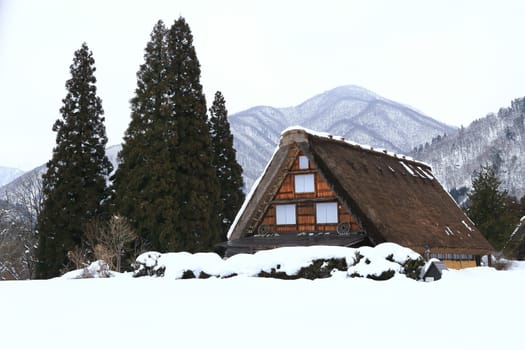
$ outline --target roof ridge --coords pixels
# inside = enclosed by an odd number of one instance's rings
[[[306,139],[306,135],[322,138],[335,141],[343,142],[346,144],[360,149],[366,151],[384,155],[403,161],[409,162],[427,167],[431,170],[431,166],[428,163],[414,159],[412,157],[401,154],[391,152],[383,148],[376,148],[372,146],[358,143],[344,138],[343,136],[339,136],[333,135],[327,132],[323,132],[315,131],[298,125],[289,127],[282,131],[280,138],[280,145],[295,142],[299,139]],[[305,136],[300,136],[302,134]]]

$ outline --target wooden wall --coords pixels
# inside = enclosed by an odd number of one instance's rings
[[[475,260],[443,260],[443,263],[450,269],[461,269],[465,268],[476,267],[477,265]]]
[[[270,231],[279,233],[290,232],[336,232],[337,224],[316,224],[316,209],[315,204],[318,202],[337,202],[336,196],[322,177],[310,162],[308,169],[299,169],[299,157],[304,154],[300,153],[295,160],[264,217],[262,223],[268,226]],[[296,225],[276,225],[276,211],[275,206],[282,204],[296,204]],[[314,174],[315,191],[311,193],[295,193],[294,188],[294,176],[300,174]],[[338,222],[347,222],[351,223],[351,231],[358,231],[361,229],[357,220],[338,203]]]
[[[285,178],[281,187],[276,195],[275,200],[289,200],[293,199],[316,198],[335,198],[335,194],[331,190],[326,182],[322,178],[318,172],[314,171],[305,172],[303,171],[299,171],[295,172],[290,172]],[[310,174],[313,173],[315,180],[315,193],[294,193],[294,176],[297,174]]]
[[[296,225],[276,225],[276,214],[275,204],[271,205],[263,219],[262,224],[269,225],[271,232],[335,232],[336,230],[337,224],[316,224],[315,205],[316,201],[303,201],[296,204]],[[350,214],[339,204],[338,207],[338,222],[351,222],[351,231],[358,231],[361,229],[356,219]]]

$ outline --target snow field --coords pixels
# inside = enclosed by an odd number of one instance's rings
[[[489,268],[475,268],[458,271],[446,271],[442,280],[430,283],[417,282],[399,275],[388,281],[380,282],[359,278],[349,279],[336,277],[322,280],[303,280],[289,281],[263,278],[235,277],[229,279],[177,280],[162,278],[124,278],[6,282],[0,283],[0,344],[2,349],[173,349],[177,348],[192,349],[281,349],[291,347],[295,349],[361,348],[418,349],[475,349],[516,348],[521,338],[521,324],[518,319],[525,310],[521,302],[525,287],[525,270],[499,271]]]

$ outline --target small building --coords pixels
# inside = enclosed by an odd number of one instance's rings
[[[430,258],[432,259],[428,260],[421,270],[420,276],[420,280],[427,282],[434,281],[441,279],[442,275],[442,271],[448,270],[445,264],[439,260],[434,258]]]
[[[254,185],[228,233],[228,241],[222,244],[227,256],[239,253],[252,253],[260,250],[286,246],[331,245],[355,247],[378,244],[382,242],[394,242],[443,261],[451,268],[477,266],[481,256],[494,250],[475,226],[434,177],[429,166],[406,157],[367,147],[346,141],[342,138],[318,133],[301,128],[293,128],[283,131],[279,146],[260,178]]]

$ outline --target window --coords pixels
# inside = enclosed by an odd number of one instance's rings
[[[276,224],[279,225],[291,225],[296,224],[296,212],[295,205],[291,204],[292,205],[277,205],[276,208]]]
[[[338,223],[338,206],[336,202],[329,202],[327,203],[316,203],[316,217],[317,223],[321,224],[328,223]]]
[[[296,175],[295,178],[295,192],[298,193],[304,193],[315,192],[314,179],[314,174],[307,174],[305,175]]]
[[[309,162],[307,157],[305,156],[300,156],[299,159],[299,168],[302,169],[308,169],[309,167]]]

